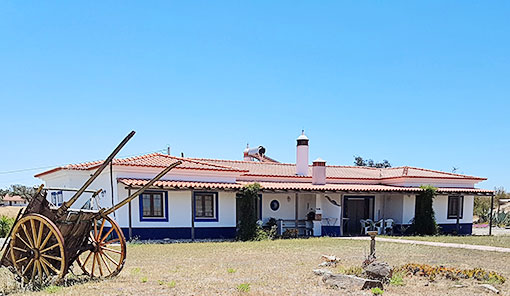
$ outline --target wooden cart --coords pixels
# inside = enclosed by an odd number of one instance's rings
[[[83,272],[91,277],[98,278],[105,278],[117,275],[123,268],[126,257],[126,241],[120,226],[108,215],[131,201],[181,162],[177,161],[163,170],[147,184],[121,202],[109,209],[88,210],[84,209],[71,209],[72,204],[85,192],[92,192],[86,188],[97,178],[134,134],[134,130],[118,146],[81,188],[77,189],[71,199],[58,207],[51,204],[46,198],[49,190],[40,186],[26,208],[19,212],[10,234],[2,247],[5,251],[0,261],[0,266],[5,266],[18,275],[21,282],[44,285],[52,281],[60,281],[67,273],[75,261]],[[91,200],[95,198],[102,190],[93,191]]]

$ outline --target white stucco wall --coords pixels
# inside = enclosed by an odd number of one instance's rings
[[[290,220],[295,219],[295,194],[273,193],[262,193],[262,219],[265,224],[271,217],[279,219]],[[280,205],[279,209],[277,211],[273,211],[270,207],[270,202],[273,200],[277,200]]]
[[[434,198],[433,207],[435,214],[436,220],[438,224],[452,224],[456,223],[456,218],[448,219],[447,213],[448,209],[448,195],[441,195]],[[473,223],[473,206],[474,200],[473,196],[464,196],[463,211],[463,217],[460,221],[460,223]]]

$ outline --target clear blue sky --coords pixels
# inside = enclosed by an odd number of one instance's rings
[[[354,154],[378,160],[387,159],[395,166],[407,165],[449,171],[455,166],[461,172],[490,178],[479,187],[510,186],[510,118],[510,3],[506,1],[332,1],[257,1],[253,3],[214,1],[140,1],[136,3],[125,1],[78,2],[2,1],[0,5],[0,105],[1,109],[0,188],[16,182],[30,185],[38,183],[32,176],[41,170],[5,173],[16,170],[103,159],[131,129],[138,133],[119,155],[130,155],[163,149],[170,144],[174,155],[184,151],[185,156],[240,159],[247,143],[266,146],[268,155],[283,162],[295,162],[295,140],[303,127],[310,138],[310,158],[322,157],[330,164],[352,165]]]

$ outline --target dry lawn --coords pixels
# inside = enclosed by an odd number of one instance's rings
[[[129,245],[125,268],[117,278],[101,281],[90,281],[72,286],[60,288],[50,288],[43,292],[25,293],[29,295],[45,294],[50,291],[58,295],[254,295],[347,295],[344,291],[327,289],[311,271],[317,268],[321,254],[331,254],[342,258],[342,266],[359,266],[367,253],[369,241],[338,240],[333,238],[312,238],[314,239],[282,240],[244,243],[238,242]],[[480,267],[501,273],[508,278],[510,274],[510,254],[433,247],[381,242],[377,244],[378,258],[386,261],[395,266],[412,262],[463,268]],[[486,293],[476,286],[478,283],[472,280],[461,281],[468,287],[458,288],[453,287],[457,282],[446,280],[430,283],[426,279],[405,278],[405,287],[387,286],[384,295],[482,295]],[[4,270],[0,270],[0,283],[8,283],[12,280]],[[496,286],[506,295],[510,295],[510,286],[508,282],[503,285]],[[357,292],[352,295],[370,295],[366,292]]]
[[[412,236],[410,237],[388,237],[393,239],[398,238],[403,239],[425,241],[451,243],[469,244],[476,245],[483,245],[499,247],[505,247],[510,248],[510,236],[420,236]]]
[[[15,206],[0,206],[0,216],[5,216],[15,218],[17,215],[20,209],[24,208],[23,207]]]

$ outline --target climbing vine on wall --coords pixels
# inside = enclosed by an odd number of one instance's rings
[[[422,190],[416,197],[416,202],[415,215],[410,229],[412,233],[419,235],[434,235],[438,233],[438,227],[435,220],[435,216],[433,208],[433,201],[436,195],[437,190],[438,189],[430,185],[423,185],[420,187]]]
[[[259,192],[261,188],[258,183],[254,183],[243,186],[243,187],[240,191],[240,210],[241,214],[239,218],[240,220],[239,228],[238,233],[238,239],[243,241],[254,240],[256,236],[257,229],[256,203],[258,196]]]

